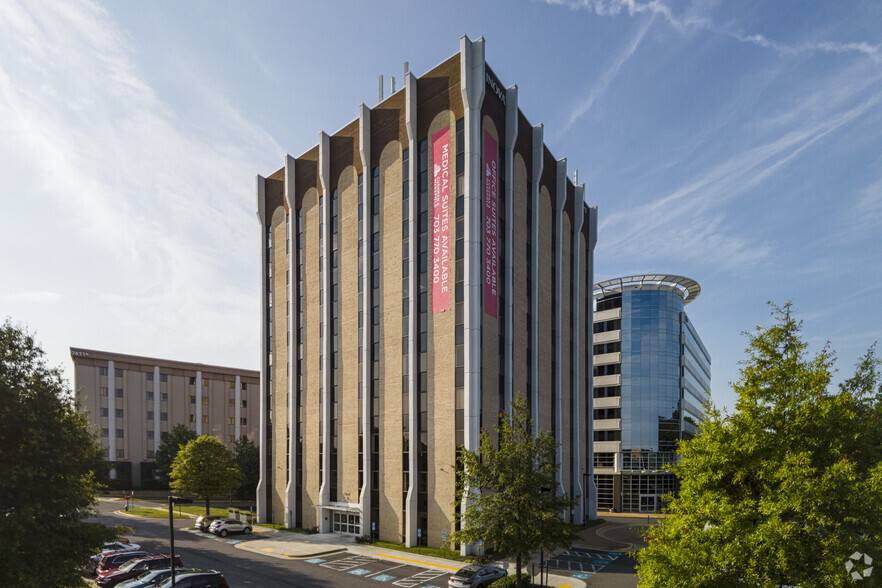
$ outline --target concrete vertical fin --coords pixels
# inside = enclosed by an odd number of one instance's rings
[[[368,449],[370,442],[370,421],[371,409],[370,386],[370,366],[372,362],[371,332],[372,322],[366,319],[363,324],[362,335],[362,388],[361,392],[363,441],[362,460],[363,483],[359,495],[359,506],[361,513],[361,535],[370,534],[371,524],[370,492],[371,488],[371,453]],[[359,109],[359,152],[362,165],[364,210],[369,212],[371,177],[371,109],[362,103]],[[365,238],[365,249],[362,259],[361,271],[364,283],[362,290],[362,307],[369,317],[372,274],[370,270],[369,239]],[[364,220],[365,235],[370,224]],[[366,213],[364,217],[371,218]]]
[[[554,315],[555,333],[553,342],[556,371],[554,375],[554,388],[555,420],[554,427],[557,446],[556,451],[556,462],[561,465],[557,472],[557,479],[561,492],[567,491],[562,485],[562,445],[564,434],[562,427],[562,384],[561,380],[562,352],[562,310],[561,306],[562,284],[562,245],[563,213],[567,196],[567,183],[566,158],[557,161],[556,170],[556,203],[554,216],[555,232],[554,255],[555,259],[554,290],[557,299],[555,317]]]
[[[539,331],[539,249],[538,245],[539,229],[539,200],[540,182],[544,167],[544,159],[543,154],[544,138],[543,126],[540,124],[533,127],[532,144],[532,204],[531,241],[532,245],[531,278],[532,285],[531,300],[531,363],[531,395],[530,402],[533,419],[533,433],[537,436],[539,429],[538,355],[539,347],[538,335]]]
[[[267,490],[269,486],[270,478],[267,468],[267,400],[269,380],[268,375],[267,314],[267,276],[266,272],[267,256],[267,231],[265,180],[262,176],[256,175],[256,204],[260,235],[260,372],[259,401],[259,437],[258,441],[260,470],[260,479],[257,486],[256,497],[257,516],[258,522],[268,522],[268,516],[269,504],[267,498]]]
[[[513,194],[514,148],[518,132],[518,109],[517,100],[518,94],[517,85],[506,89],[505,148],[505,215],[506,231],[504,236],[505,266],[506,277],[504,286],[505,298],[505,323],[504,376],[505,406],[499,409],[508,411],[509,404],[513,401],[512,377],[513,369],[512,363],[513,355],[513,310],[514,306],[513,281],[513,263],[514,201]]]
[[[286,523],[289,527],[295,527],[293,511],[296,505],[297,425],[297,397],[295,386],[299,384],[296,374],[295,353],[297,349],[295,334],[298,330],[299,313],[293,311],[292,307],[297,299],[299,282],[296,278],[295,264],[296,256],[296,247],[290,245],[287,249],[287,269],[289,277],[287,287],[287,330],[288,334],[287,361],[289,365],[287,383],[288,404],[287,419],[289,433],[288,446],[288,464],[289,478],[285,489]],[[286,233],[288,241],[294,235],[297,218],[295,190],[296,183],[296,159],[286,154],[284,162],[284,196],[287,210]],[[238,436],[239,387],[240,383],[238,375],[236,381],[236,424]],[[293,373],[290,366],[294,366]]]
[[[580,281],[580,236],[586,213],[584,203],[584,185],[577,185],[575,189],[574,215],[572,237],[572,272],[572,287],[571,306],[572,310],[571,335],[572,346],[571,361],[572,384],[571,388],[573,433],[570,440],[571,470],[571,478],[574,492],[571,498],[578,499],[574,511],[574,524],[581,524],[584,519],[580,437],[581,430],[580,423],[581,398],[580,361],[580,308],[581,302]]]
[[[330,389],[331,365],[331,311],[329,299],[330,283],[330,211],[331,207],[330,184],[330,137],[324,131],[319,134],[319,156],[318,161],[319,175],[322,191],[321,195],[324,204],[322,208],[323,237],[320,244],[324,266],[322,277],[321,302],[323,311],[324,335],[322,339],[322,403],[321,412],[322,424],[321,428],[322,444],[321,462],[322,466],[322,481],[319,492],[319,531],[323,533],[331,531],[330,519],[326,521],[326,507],[330,502],[330,438],[331,416]]]

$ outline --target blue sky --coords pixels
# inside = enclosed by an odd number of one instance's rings
[[[814,351],[830,340],[844,374],[882,333],[882,5],[878,2],[486,1],[462,2],[115,2],[6,0],[0,7],[0,313],[35,330],[53,362],[70,370],[69,345],[251,368],[258,366],[258,227],[254,210],[254,176],[281,168],[284,153],[298,155],[316,143],[320,131],[333,132],[357,117],[357,105],[377,103],[377,75],[400,78],[404,60],[418,76],[458,51],[460,35],[486,38],[486,59],[505,86],[518,84],[520,106],[532,124],[544,123],[547,144],[587,185],[588,202],[599,207],[596,280],[641,273],[678,273],[699,281],[703,293],[687,309],[713,358],[712,394],[719,406],[734,407],[732,388],[746,342],[741,333],[769,320],[767,301],[793,301]]]

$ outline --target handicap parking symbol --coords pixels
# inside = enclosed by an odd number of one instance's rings
[[[580,579],[587,579],[591,577],[591,574],[581,573],[576,573],[572,574],[572,577]]]
[[[389,575],[383,574],[381,575],[375,576],[371,579],[376,580],[382,582],[386,582],[395,579],[395,577]]]
[[[364,569],[358,568],[360,569],[349,570],[348,574],[349,573],[355,575],[361,576],[364,575],[371,573],[370,570]]]
[[[317,558],[313,558],[311,559],[303,560],[307,563],[313,564],[317,564],[322,563],[326,561],[325,559]]]

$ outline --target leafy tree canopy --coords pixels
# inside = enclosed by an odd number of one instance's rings
[[[172,466],[180,448],[184,446],[191,441],[197,438],[196,432],[183,424],[179,424],[174,426],[171,432],[164,432],[161,436],[161,441],[155,452],[155,471],[162,484],[166,486],[170,486]]]
[[[13,325],[8,318],[0,328],[0,474],[0,526],[3,530],[0,552],[0,586],[79,586],[81,571],[102,542],[116,539],[117,531],[85,520],[92,514],[107,466],[104,453],[94,431],[90,429],[86,415],[78,410],[58,368],[48,367],[42,350],[29,333]]]
[[[802,322],[794,319],[789,302],[782,308],[772,305],[773,325],[748,334],[749,343],[735,388],[738,397],[735,415],[725,417],[712,408],[699,436],[681,445],[682,460],[672,468],[680,480],[680,494],[669,502],[670,517],[650,531],[650,545],[637,555],[641,586],[724,587],[728,586],[799,587],[878,586],[878,572],[855,585],[850,573],[868,567],[862,561],[845,568],[852,554],[868,554],[875,561],[882,557],[882,411],[880,404],[879,362],[872,348],[857,365],[856,374],[831,391],[834,355],[827,347],[811,357],[801,336]]]
[[[259,455],[259,449],[254,442],[250,441],[246,435],[243,435],[235,441],[233,450],[238,468],[242,475],[242,481],[237,491],[237,497],[242,500],[248,500],[252,501],[256,499],[256,490],[260,478]]]
[[[227,494],[231,487],[238,487],[241,477],[233,453],[214,437],[208,435],[204,435],[186,444],[178,453],[173,463],[171,477],[171,488],[178,493],[195,495],[204,499],[206,506],[206,515],[210,515],[210,496]]]
[[[457,465],[457,505],[466,497],[464,512],[455,515],[461,529],[451,533],[449,543],[475,543],[482,541],[505,557],[515,556],[517,564],[517,578],[521,575],[522,560],[529,557],[529,552],[540,549],[550,550],[569,546],[575,537],[572,527],[561,518],[561,513],[575,505],[573,500],[558,492],[556,477],[559,466],[555,461],[556,443],[550,432],[542,431],[535,437],[525,400],[519,394],[512,404],[510,414],[503,413],[498,428],[498,448],[494,446],[491,436],[486,432],[481,433],[478,451],[461,450]]]

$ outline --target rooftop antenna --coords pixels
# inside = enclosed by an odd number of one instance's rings
[[[403,79],[406,78],[406,77],[409,72],[409,62],[405,61],[403,64]]]
[[[379,76],[378,91],[378,96],[379,94],[378,102],[382,102],[384,98],[384,89],[383,85],[384,85],[383,75],[382,74]]]
[[[396,81],[394,75],[391,79],[391,94],[394,94],[396,90]]]
[[[573,183],[574,185],[578,185],[578,169],[574,170]]]

